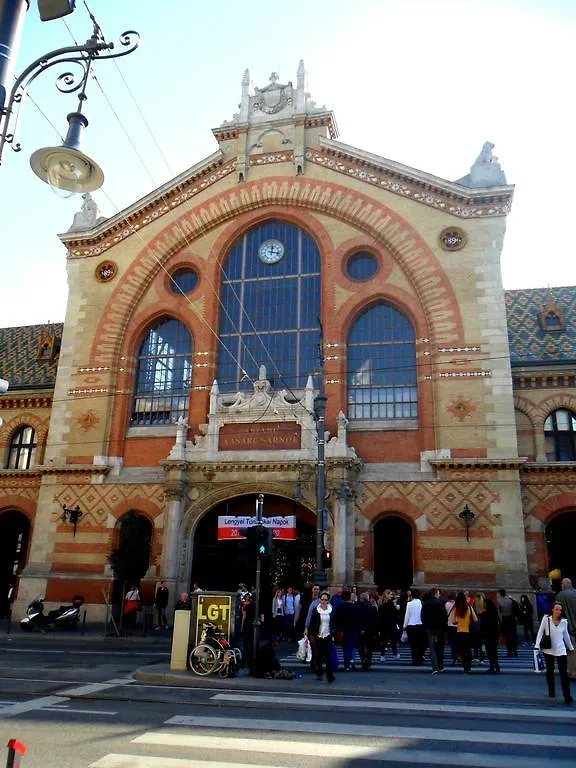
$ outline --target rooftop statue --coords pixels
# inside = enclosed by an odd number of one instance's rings
[[[96,203],[92,198],[89,192],[82,194],[83,203],[80,211],[74,214],[73,223],[67,232],[81,232],[88,231],[92,229],[103,221],[105,221],[105,217],[98,215],[99,211]]]
[[[471,168],[469,174],[457,180],[457,183],[463,186],[471,188],[482,188],[498,186],[502,186],[507,184],[505,175],[501,168],[497,157],[491,152],[494,148],[494,144],[490,142],[485,142],[480,153]]]

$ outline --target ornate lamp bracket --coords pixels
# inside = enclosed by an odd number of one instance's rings
[[[114,53],[110,53],[114,48],[114,42],[106,42],[98,25],[93,18],[94,28],[92,36],[82,45],[68,46],[49,52],[38,58],[27,67],[15,81],[6,104],[0,108],[0,164],[5,144],[9,144],[14,152],[20,152],[21,146],[15,139],[20,110],[15,107],[21,104],[28,88],[38,75],[52,67],[63,64],[70,64],[81,69],[75,71],[66,71],[59,75],[56,81],[56,87],[62,93],[71,93],[78,92],[79,103],[77,112],[81,112],[81,107],[86,98],[86,87],[91,67],[95,60],[115,59],[130,54],[138,47],[140,36],[136,31],[130,30],[120,35],[118,42],[122,49]]]

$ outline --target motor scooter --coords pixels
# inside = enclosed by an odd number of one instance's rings
[[[26,614],[22,619],[20,623],[21,629],[26,632],[37,631],[45,632],[53,629],[76,630],[80,619],[80,607],[84,604],[85,600],[83,596],[76,595],[72,598],[71,605],[61,605],[56,609],[50,610],[47,615],[44,612],[44,599],[39,597],[32,601],[27,608]]]

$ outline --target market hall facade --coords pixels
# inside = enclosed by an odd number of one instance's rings
[[[0,538],[4,546],[1,592],[8,582],[16,587],[16,611],[40,593],[53,603],[84,593],[92,618],[102,615],[114,578],[108,559],[126,519],[137,515],[150,557],[142,593],[151,597],[158,579],[166,579],[173,596],[198,581],[204,588],[235,589],[239,580],[249,580],[253,566],[239,542],[218,541],[218,516],[253,514],[257,493],[265,494],[264,516],[295,516],[297,540],[278,544],[269,575],[276,582],[301,586],[311,582],[315,565],[318,450],[315,405],[322,375],[326,398],[326,546],[333,553],[328,582],[382,587],[438,584],[442,588],[526,591],[547,585],[552,567],[573,576],[565,542],[576,532],[576,384],[575,379],[576,291],[574,287],[503,291],[500,258],[513,192],[489,143],[484,144],[467,174],[451,182],[341,143],[333,112],[314,103],[305,89],[302,62],[293,85],[273,73],[267,86],[251,89],[248,73],[242,78],[240,112],[213,131],[218,147],[212,155],[116,215],[104,220],[88,196],[62,241],[67,250],[69,297],[64,324],[0,329],[1,376],[10,381],[10,390],[0,397],[2,468],[0,472]],[[75,530],[62,508],[81,510]]]

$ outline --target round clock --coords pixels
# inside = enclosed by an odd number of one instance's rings
[[[260,246],[258,253],[260,260],[265,264],[276,264],[281,260],[284,254],[284,246],[280,241],[273,239],[264,241]]]

